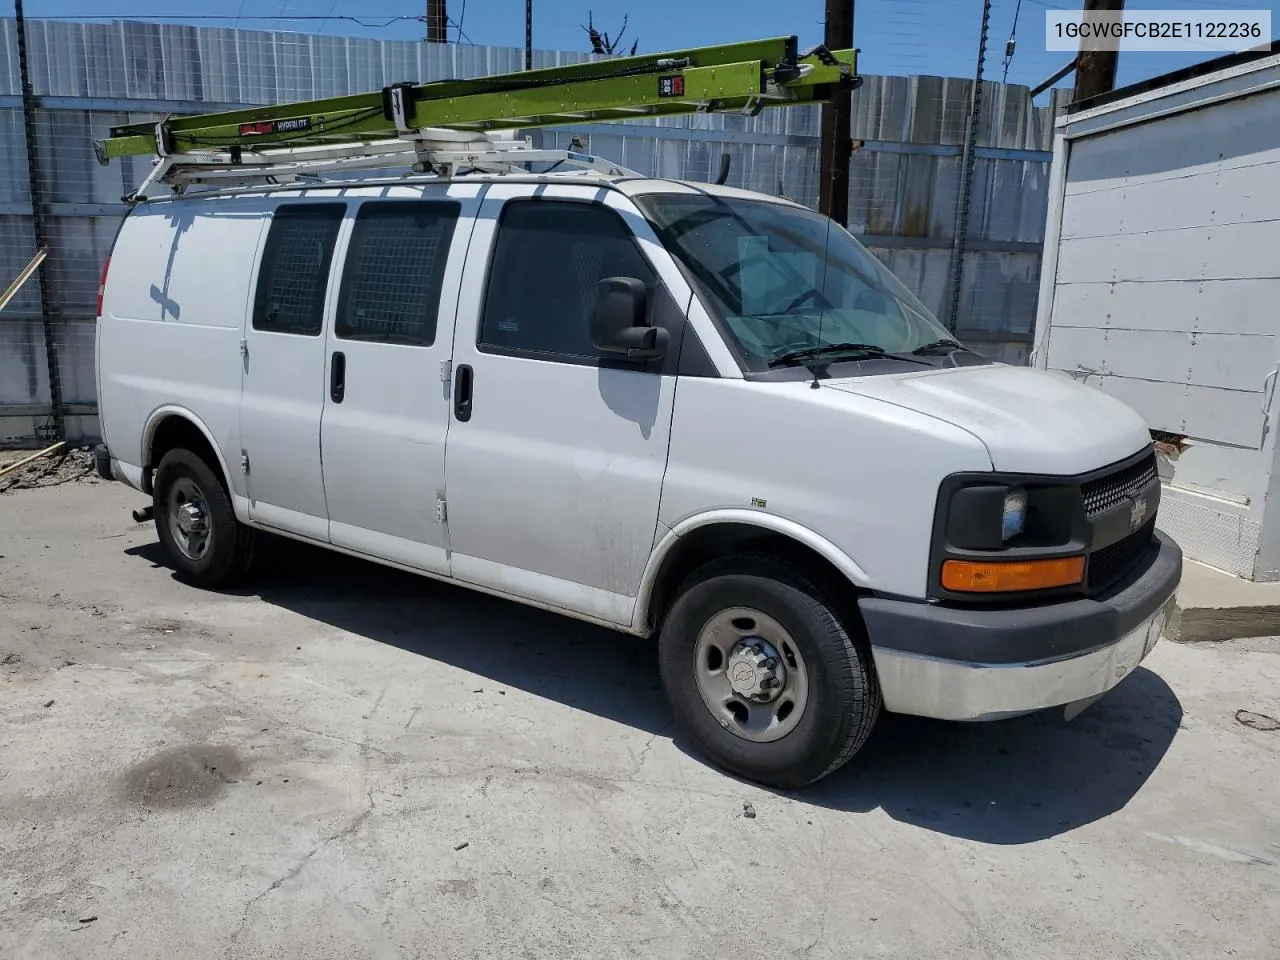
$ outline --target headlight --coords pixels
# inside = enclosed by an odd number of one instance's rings
[[[1022,591],[1046,591],[1072,587],[1082,582],[1091,531],[1078,484],[1052,477],[974,473],[951,475],[940,485],[931,556],[931,596],[939,599],[983,596],[992,600]]]
[[[1019,547],[1065,547],[1080,535],[1073,527],[1077,521],[1084,521],[1078,490],[1068,485],[1038,484],[1029,487],[1018,482],[1003,484],[986,479],[976,482],[967,482],[941,492],[945,512],[944,545],[949,549],[962,551],[1011,549],[1015,543]]]
[[[1001,541],[1007,541],[1021,533],[1025,525],[1028,498],[1026,490],[1018,489],[1009,492],[1004,496],[1001,526]]]

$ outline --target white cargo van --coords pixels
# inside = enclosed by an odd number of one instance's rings
[[[988,720],[1057,706],[1076,711],[1130,674],[1160,636],[1181,572],[1179,548],[1153,528],[1160,490],[1148,427],[1125,404],[1061,376],[992,363],[955,342],[919,301],[840,226],[794,203],[724,187],[619,176],[550,173],[384,181],[238,191],[139,202],[123,222],[104,276],[97,349],[104,470],[153,497],[157,533],[174,565],[190,582],[215,589],[248,572],[258,530],[281,534],[645,637],[655,636],[663,681],[678,723],[718,765],[761,782],[791,788],[830,774],[859,750],[882,710],[957,720]]]

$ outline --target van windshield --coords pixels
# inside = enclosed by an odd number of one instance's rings
[[[884,356],[930,363],[963,348],[898,279],[844,229],[822,215],[787,204],[698,194],[649,194],[636,199],[665,245],[691,272],[705,302],[749,372],[780,366]]]

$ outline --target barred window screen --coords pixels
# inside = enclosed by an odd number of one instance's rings
[[[618,215],[602,205],[579,202],[536,199],[509,202],[503,212],[488,285],[481,330],[481,343],[489,347],[581,357],[598,357],[590,335],[590,320],[600,279],[618,276],[635,277],[650,285],[657,279]]]
[[[339,338],[425,346],[434,344],[443,276],[459,211],[457,203],[410,201],[364,203],[358,214],[347,255],[336,321],[336,333]]]
[[[253,317],[253,327],[260,330],[314,336],[322,331],[325,295],[335,241],[346,208],[344,204],[300,204],[281,205],[273,215],[262,260]]]

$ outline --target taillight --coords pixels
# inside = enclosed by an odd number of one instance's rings
[[[105,289],[111,259],[109,255],[104,261],[99,285],[97,295],[96,312],[96,316],[101,317],[103,310],[103,305]]]

